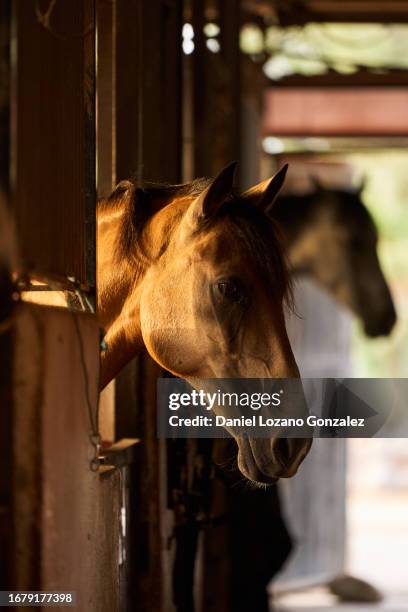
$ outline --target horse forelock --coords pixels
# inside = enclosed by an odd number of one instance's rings
[[[98,210],[103,216],[103,212],[119,210],[123,212],[121,227],[114,247],[116,261],[122,261],[126,259],[131,260],[148,257],[143,248],[143,234],[149,220],[158,209],[180,200],[196,198],[210,184],[210,180],[201,178],[189,183],[174,185],[152,183],[146,182],[142,188],[137,188],[132,181],[121,181],[108,198],[98,202]],[[169,231],[177,224],[177,220],[182,217],[180,213],[174,216],[169,226]],[[163,252],[163,244],[158,252]],[[177,207],[173,208],[177,214]],[[171,231],[166,236],[169,238]]]

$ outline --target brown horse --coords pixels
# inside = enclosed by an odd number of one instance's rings
[[[361,189],[354,192],[326,189],[317,184],[315,192],[307,195],[281,197],[273,208],[273,217],[280,225],[284,233],[292,274],[308,274],[333,296],[336,301],[350,309],[362,321],[366,335],[372,337],[390,334],[396,320],[396,314],[390,291],[381,269],[377,253],[378,236],[376,226],[369,212],[361,200]]]
[[[266,214],[283,184],[286,167],[268,182],[251,204],[246,197],[233,195],[232,187],[235,164],[228,166],[213,182],[200,180],[185,185],[136,189],[131,182],[122,182],[107,200],[100,203],[98,211],[98,309],[100,322],[106,331],[107,348],[101,358],[101,387],[105,386],[134,355],[144,347],[158,364],[175,375],[188,380],[216,378],[292,378],[300,376],[285,330],[283,305],[288,293],[288,278],[275,226]],[[237,438],[239,470],[251,480],[265,482],[293,475],[310,447],[310,440],[302,440]]]

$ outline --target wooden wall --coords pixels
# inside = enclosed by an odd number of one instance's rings
[[[96,610],[105,612],[126,609],[121,607],[119,547],[121,529],[122,481],[119,469],[107,466],[96,472],[89,469],[94,450],[89,440],[90,424],[88,410],[96,411],[98,388],[97,384],[99,331],[93,316],[73,314],[63,310],[25,304],[19,306],[14,328],[14,352],[12,386],[13,442],[12,464],[13,539],[11,580],[7,588],[45,590],[71,590],[76,592],[78,610],[85,612]]]
[[[11,70],[11,188],[18,227],[22,258],[27,269],[35,276],[46,280],[55,279],[66,284],[69,277],[86,289],[95,285],[95,135],[94,109],[95,39],[94,0],[61,0],[55,3],[48,19],[45,12],[48,4],[14,0],[12,4],[12,25],[14,42]]]

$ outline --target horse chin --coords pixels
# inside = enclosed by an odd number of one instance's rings
[[[260,487],[264,488],[272,486],[278,482],[279,478],[277,477],[271,477],[264,474],[258,470],[249,470],[242,465],[238,457],[238,468],[239,470],[246,480],[256,487]]]
[[[237,462],[239,470],[245,478],[255,485],[270,486],[276,483],[279,479],[278,475],[267,474],[259,468],[251,448],[250,442],[246,439],[242,439],[238,442],[238,453]]]
[[[269,442],[271,453],[270,459],[266,460],[265,449],[257,448],[260,440],[247,438],[237,438],[238,450],[238,456],[237,461],[239,470],[248,480],[261,485],[273,485],[281,478],[290,478],[295,475],[300,465],[307,454],[312,443],[312,439],[295,439],[275,438],[274,441],[266,439],[261,442]]]

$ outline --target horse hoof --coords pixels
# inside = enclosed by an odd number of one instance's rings
[[[377,603],[383,600],[383,596],[381,592],[377,590],[374,586],[363,580],[354,577],[352,576],[344,575],[338,577],[331,581],[328,585],[330,592],[344,602],[358,602]]]

